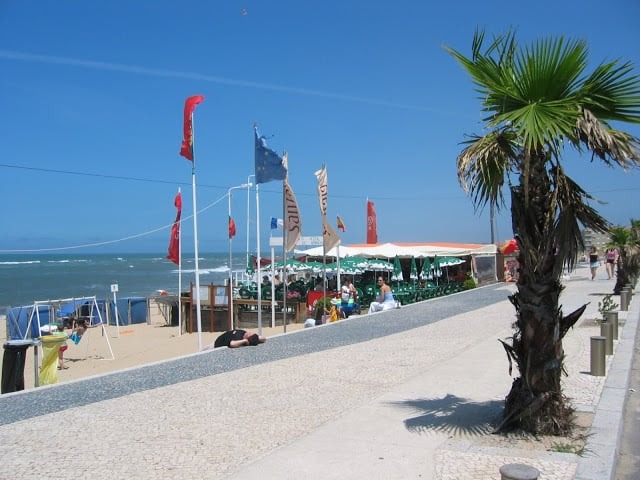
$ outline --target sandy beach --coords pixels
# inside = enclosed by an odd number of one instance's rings
[[[68,382],[92,376],[104,374],[160,361],[188,355],[198,352],[198,337],[197,333],[179,335],[179,327],[167,325],[158,307],[151,303],[149,323],[127,325],[119,328],[105,325],[106,339],[101,327],[90,328],[78,345],[68,340],[68,348],[64,355],[66,369],[58,371],[58,383]],[[27,351],[24,373],[25,379],[25,390],[34,388],[34,350],[30,346]],[[203,347],[210,346],[221,332],[201,332],[201,342]],[[281,326],[263,327],[262,332],[267,338],[283,334],[285,329]],[[304,327],[302,323],[287,325],[286,332],[292,332]],[[3,345],[6,339],[5,319],[2,318],[1,338]],[[270,325],[271,317],[263,319],[264,325]],[[42,358],[42,349],[39,349],[40,361]],[[113,360],[109,349],[109,345],[113,354]],[[4,361],[4,352],[0,363]]]

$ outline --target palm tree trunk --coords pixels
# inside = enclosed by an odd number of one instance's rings
[[[518,291],[510,298],[516,310],[516,321],[509,354],[516,362],[521,376],[513,381],[511,390],[505,400],[504,419],[498,430],[518,427],[530,432],[560,434],[570,430],[573,418],[572,411],[562,394],[561,383],[564,356],[562,339],[568,328],[574,324],[582,312],[576,312],[564,319],[559,306],[559,297],[563,287],[560,282],[562,262],[556,252],[553,220],[555,216],[548,177],[543,168],[537,168],[534,161],[529,179],[529,197],[525,200],[521,187],[512,187],[511,203],[513,228],[516,233],[520,248],[518,259],[519,264]]]

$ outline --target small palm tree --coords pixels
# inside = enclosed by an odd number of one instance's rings
[[[627,266],[627,246],[629,245],[631,237],[631,230],[622,226],[615,226],[610,229],[609,236],[609,241],[606,246],[607,249],[614,248],[618,251],[618,255],[616,265],[616,282],[613,293],[618,295],[626,283],[628,283],[629,272]]]
[[[614,287],[614,294],[619,294],[626,284],[636,285],[640,271],[640,222],[631,219],[631,227],[616,226],[611,228],[610,233],[610,241],[607,245],[607,248],[616,248],[618,252],[618,256],[616,268],[616,283]]]
[[[615,61],[601,64],[590,73],[586,72],[588,52],[584,41],[568,41],[563,38],[541,40],[520,50],[512,32],[486,43],[483,32],[475,32],[470,58],[451,48],[446,49],[471,75],[481,98],[487,133],[481,136],[471,136],[457,159],[458,175],[461,186],[469,193],[476,207],[505,207],[503,191],[506,183],[510,189],[512,225],[519,247],[519,274],[516,293],[509,297],[516,310],[516,320],[512,337],[503,343],[510,365],[515,361],[521,377],[515,379],[505,401],[504,419],[498,429],[518,427],[530,432],[564,434],[573,427],[573,411],[562,393],[561,380],[564,357],[561,339],[579,318],[587,305],[564,317],[559,303],[563,267],[572,268],[584,247],[580,226],[606,233],[609,225],[588,202],[593,198],[566,174],[561,161],[564,149],[572,147],[579,152],[586,150],[607,165],[626,168],[640,166],[640,139],[611,127],[608,121],[640,123],[640,80],[632,72],[632,64]]]

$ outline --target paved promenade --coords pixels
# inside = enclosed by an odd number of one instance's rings
[[[75,477],[98,479],[351,479],[498,479],[498,468],[505,463],[525,463],[541,470],[541,479],[609,479],[616,453],[640,304],[635,298],[629,312],[620,312],[620,338],[607,362],[607,377],[590,376],[590,337],[601,333],[594,321],[601,296],[612,291],[613,281],[587,279],[587,269],[578,269],[568,280],[561,300],[565,314],[590,301],[580,323],[564,337],[568,375],[564,382],[565,393],[582,416],[594,420],[584,456],[566,453],[570,446],[560,442],[550,449],[541,441],[488,434],[500,419],[503,400],[511,385],[506,355],[497,339],[510,336],[515,311],[506,297],[515,288],[509,284],[497,284],[384,312],[274,337],[259,347],[215,350],[99,377],[0,396],[0,478],[30,479]]]

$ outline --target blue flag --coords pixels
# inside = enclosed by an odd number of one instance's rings
[[[271,229],[273,229],[282,228],[284,224],[282,219],[274,218],[276,217],[271,217]]]
[[[265,183],[274,180],[284,180],[287,172],[282,157],[272,150],[267,147],[264,137],[259,136],[257,127],[254,127],[255,133],[255,178],[256,184]]]

